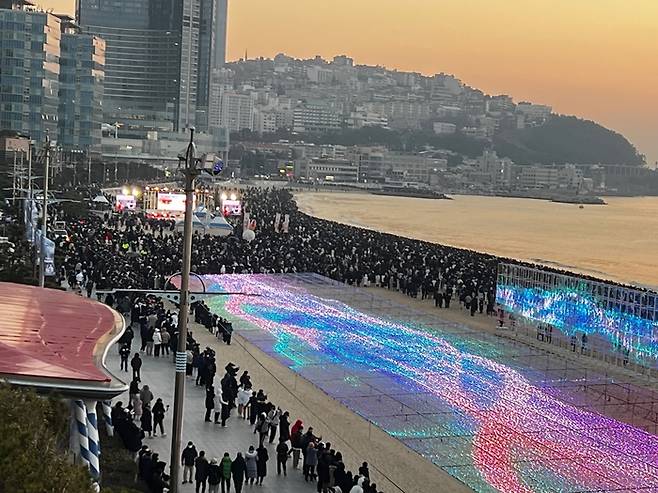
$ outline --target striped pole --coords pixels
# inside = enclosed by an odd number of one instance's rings
[[[81,400],[74,400],[74,414],[77,430],[77,442],[79,445],[79,452],[78,459],[80,463],[88,467],[89,465],[89,450],[87,426],[87,416],[85,403]]]
[[[98,402],[94,401],[87,401],[86,406],[89,453],[89,467],[92,477],[98,478],[100,474],[100,447],[98,427],[97,412],[96,407]]]
[[[114,436],[114,431],[111,414],[111,401],[102,401],[102,407],[104,419],[107,435],[110,437]]]

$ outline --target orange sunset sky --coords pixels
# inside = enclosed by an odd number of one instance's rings
[[[248,50],[249,57],[271,57],[281,52],[298,57],[349,55],[358,63],[375,64],[428,74],[439,72],[453,73],[468,84],[491,94],[511,94],[517,102],[523,100],[552,105],[555,111],[591,119],[622,133],[646,155],[651,164],[658,160],[658,0],[230,0],[228,60],[239,59]],[[74,0],[39,0],[42,6],[72,13]]]

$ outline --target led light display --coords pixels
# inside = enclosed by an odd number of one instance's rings
[[[526,288],[509,285],[497,285],[497,302],[507,310],[521,315],[529,319],[550,324],[568,335],[577,335],[581,333],[599,335],[609,342],[612,347],[620,346],[630,350],[638,357],[658,358],[658,322],[616,309],[604,307],[597,298],[582,290],[565,288],[547,289],[536,287]]]
[[[244,294],[217,297],[208,302],[214,311],[232,319],[237,330],[252,343],[295,371],[331,396],[421,454],[449,474],[479,492],[497,491],[507,493],[551,492],[658,491],[658,438],[637,428],[564,402],[556,394],[534,384],[519,370],[495,360],[490,346],[437,329],[428,329],[372,316],[337,301],[318,297],[283,276],[253,275],[204,276],[210,290]]]

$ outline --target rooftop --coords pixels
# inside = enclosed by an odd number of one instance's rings
[[[95,301],[65,292],[9,283],[0,283],[0,312],[4,314],[0,332],[0,377],[13,383],[45,388],[53,388],[65,393],[114,394],[126,386],[115,378],[102,366],[108,346],[123,332],[123,319],[109,307]]]

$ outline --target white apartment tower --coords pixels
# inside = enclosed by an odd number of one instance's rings
[[[221,113],[220,126],[226,128],[230,131],[238,131],[246,129],[253,130],[254,110],[254,102],[251,95],[241,94],[234,91],[223,91],[221,98]]]

